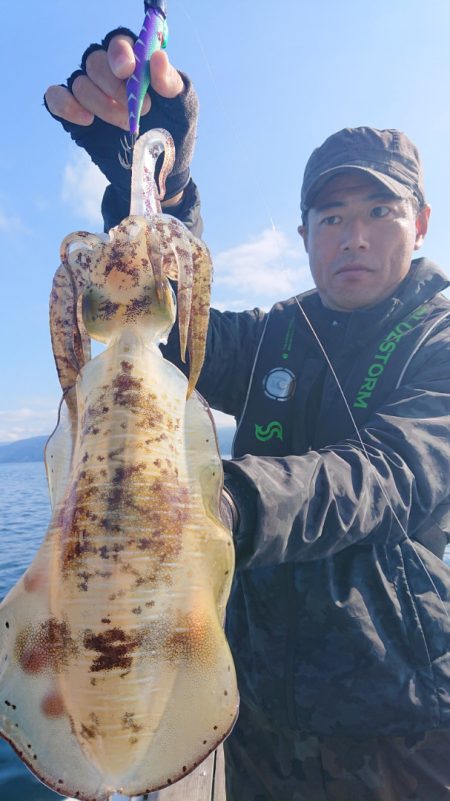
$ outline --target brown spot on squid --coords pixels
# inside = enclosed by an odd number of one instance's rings
[[[65,713],[65,709],[62,697],[57,690],[53,690],[44,697],[41,703],[41,709],[44,715],[49,718],[57,718],[63,716]]]

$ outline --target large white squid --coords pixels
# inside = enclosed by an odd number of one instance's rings
[[[210,409],[194,389],[203,362],[209,310],[211,263],[207,248],[174,218],[161,213],[153,175],[157,156],[166,147],[160,186],[173,161],[167,132],[153,131],[139,138],[134,155],[131,215],[105,237],[79,232],[66,237],[61,247],[62,263],[55,276],[50,305],[52,343],[63,394],[58,425],[46,448],[46,464],[53,509],[49,531],[30,567],[0,606],[0,731],[39,778],[57,792],[88,801],[102,801],[114,793],[134,796],[172,784],[195,768],[228,734],[236,717],[238,704],[234,667],[222,626],[233,570],[233,540],[218,516],[223,474]],[[190,381],[161,355],[159,346],[175,323],[176,305],[168,278],[178,280],[178,314],[181,354],[190,353]],[[90,337],[105,343],[106,348],[91,360]]]

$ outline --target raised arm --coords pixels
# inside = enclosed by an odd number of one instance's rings
[[[51,85],[45,93],[45,104],[52,116],[59,121],[75,142],[86,151],[110,182],[103,199],[102,210],[106,230],[120,222],[129,212],[131,173],[120,165],[121,140],[128,129],[126,82],[135,68],[133,46],[136,36],[125,28],[119,28],[107,35],[100,44],[92,44],[83,55],[80,69],[73,72],[65,85]],[[198,113],[198,99],[190,79],[171,65],[165,51],[156,51],[150,61],[151,85],[144,101],[140,132],[159,127],[167,129],[175,140],[176,158],[173,170],[166,183],[166,194],[163,204],[164,210],[182,220],[197,237],[202,231],[198,193],[190,177],[190,164],[193,153]]]

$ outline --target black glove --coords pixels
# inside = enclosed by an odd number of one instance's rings
[[[151,98],[151,110],[140,120],[140,134],[157,127],[164,128],[170,132],[174,140],[176,155],[174,167],[166,182],[166,199],[173,197],[183,190],[187,185],[190,177],[189,168],[193,153],[198,113],[198,98],[190,80],[186,75],[180,72],[185,86],[184,91],[175,98],[164,98],[154,91],[150,85],[148,92]],[[91,125],[85,126],[76,125],[52,114],[62,125],[77,145],[85,149],[93,161],[112,184],[105,193],[103,204],[104,217],[108,216],[108,210],[105,206],[115,205],[116,221],[109,221],[107,227],[118,222],[129,214],[131,182],[131,172],[122,167],[118,158],[119,153],[123,153],[121,141],[126,134],[123,130],[96,117]],[[82,74],[86,74],[86,61],[89,54],[98,49],[107,49],[112,38],[119,34],[127,35],[136,40],[135,34],[125,28],[118,28],[108,33],[101,44],[92,44],[83,55],[80,69],[71,74],[67,82],[67,87],[70,91],[75,78]],[[44,105],[48,108],[44,98]]]

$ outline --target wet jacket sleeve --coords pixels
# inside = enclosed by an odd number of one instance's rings
[[[226,480],[238,507],[241,503],[245,511],[235,535],[238,567],[242,569],[328,557],[345,548],[363,541],[369,544],[397,541],[413,534],[450,494],[450,329],[445,329],[424,344],[411,362],[401,387],[396,390],[360,432],[362,443],[356,437],[301,456],[273,457],[246,456],[225,463]]]
[[[259,309],[241,312],[222,312],[211,308],[206,347],[207,357],[196,387],[212,408],[237,417],[242,410],[244,404],[255,354],[263,330],[266,313]],[[187,374],[189,369],[189,359],[184,365],[180,359],[178,323],[176,323],[171,331],[167,345],[161,348],[164,356]]]

